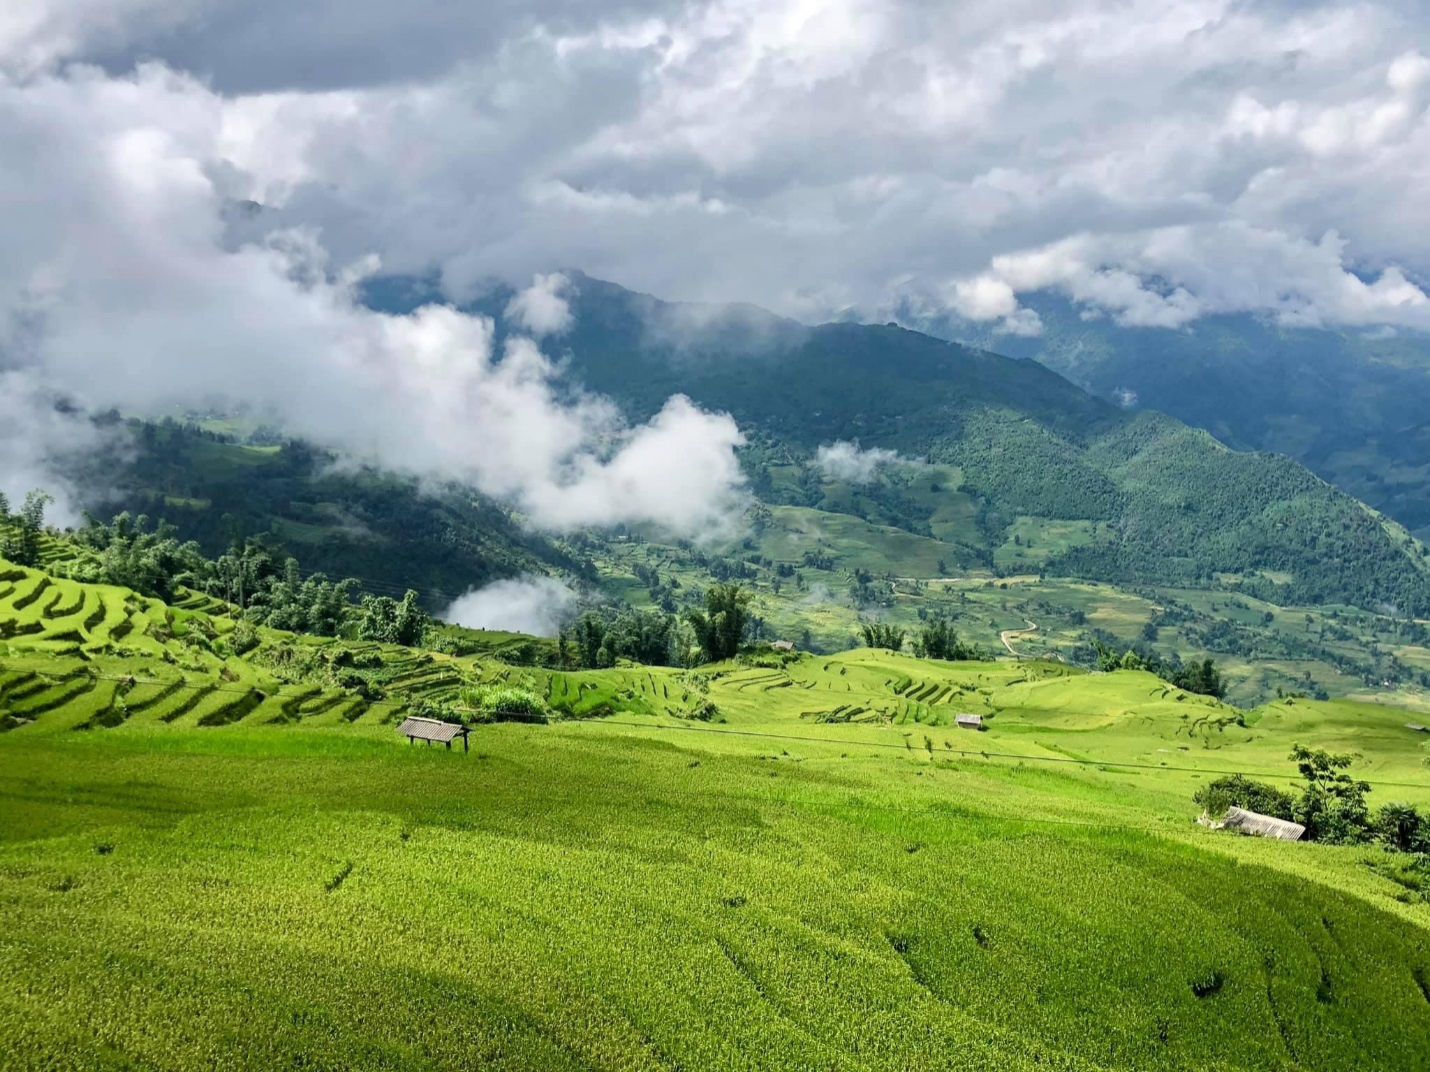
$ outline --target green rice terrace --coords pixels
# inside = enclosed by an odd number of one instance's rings
[[[1377,843],[1337,845],[1242,837],[1197,825],[1197,789],[1236,772],[1288,789],[1298,777],[1288,753],[1298,743],[1350,754],[1374,804],[1430,805],[1430,739],[1410,711],[1385,704],[1292,697],[1247,710],[1178,689],[1144,671],[1088,673],[1059,662],[1015,659],[950,663],[863,648],[832,656],[767,651],[690,670],[629,665],[580,672],[510,665],[498,657],[514,637],[488,634],[480,651],[463,655],[257,629],[257,644],[237,655],[231,607],[205,595],[161,601],[0,562],[0,1048],[6,1069],[909,1069],[1422,1070],[1430,1066],[1430,873]],[[405,716],[433,711],[471,722],[470,752],[407,742],[395,730]],[[493,721],[480,704],[503,688],[540,700],[535,721]]]

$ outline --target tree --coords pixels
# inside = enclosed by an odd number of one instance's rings
[[[409,589],[400,602],[389,597],[367,596],[363,599],[357,632],[360,639],[415,647],[420,641],[428,623],[428,617],[418,604],[418,593]]]
[[[906,637],[906,632],[889,623],[861,623],[860,630],[866,646],[893,651],[901,651]]]
[[[0,554],[22,566],[32,567],[38,565],[40,560],[40,536],[43,530],[45,507],[54,502],[53,497],[41,490],[35,489],[27,494],[19,513],[12,518],[6,501],[4,511],[5,520],[19,523],[9,526],[17,531],[7,535],[0,545]]]
[[[203,556],[195,542],[179,543],[174,537],[175,529],[161,520],[153,532],[146,531],[149,518],[143,515],[133,518],[125,512],[117,515],[108,526],[89,515],[77,538],[99,552],[98,580],[104,583],[133,589],[141,594],[172,602],[180,585],[202,589],[214,568]]]
[[[296,560],[288,559],[282,581],[272,584],[251,606],[248,616],[272,628],[325,636],[336,636],[343,626],[357,582],[350,579],[335,583],[319,572],[306,579],[301,578]],[[416,636],[420,640],[420,629]]]
[[[950,661],[962,660],[973,658],[976,653],[960,641],[950,622],[941,615],[923,624],[914,642],[914,650],[917,657]]]
[[[1200,663],[1193,662],[1172,673],[1170,680],[1172,684],[1189,692],[1210,696],[1219,699],[1225,695],[1225,686],[1221,675],[1209,657]]]
[[[1295,762],[1306,784],[1293,812],[1293,819],[1305,826],[1307,839],[1340,844],[1348,844],[1365,840],[1368,834],[1368,810],[1365,798],[1372,788],[1364,781],[1353,779],[1345,772],[1352,762],[1350,755],[1334,754],[1318,749],[1308,749],[1297,744],[1289,757]]]
[[[707,661],[718,661],[735,657],[743,640],[748,619],[748,607],[751,601],[751,594],[737,584],[717,583],[706,590],[704,610],[687,611],[687,618],[695,634],[697,642]]]

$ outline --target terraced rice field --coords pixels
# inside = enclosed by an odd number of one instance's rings
[[[372,645],[343,645],[376,663],[386,695],[375,703],[290,670],[329,644],[266,633],[259,653],[227,656],[221,606],[164,607],[123,592],[14,572],[0,583],[0,900],[0,1050],[5,1068],[746,1069],[1312,1072],[1430,1068],[1430,903],[1374,849],[1262,842],[1198,828],[1190,795],[1208,777],[1235,769],[1286,783],[1295,740],[1353,752],[1375,798],[1430,804],[1430,737],[1405,728],[1406,713],[1383,705],[1292,700],[1245,711],[1173,689],[1145,673],[1082,674],[1055,662],[934,663],[872,650],[685,670],[639,667],[565,673]],[[476,726],[470,753],[406,746],[391,725],[415,700],[447,699],[476,682],[524,685],[570,716],[544,726]],[[981,733],[951,725],[963,710],[983,715]]]

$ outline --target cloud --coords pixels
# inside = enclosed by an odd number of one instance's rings
[[[849,483],[869,483],[875,479],[880,468],[890,465],[907,463],[895,451],[881,448],[860,449],[857,443],[846,441],[836,441],[819,447],[816,454],[816,464],[828,479]]]
[[[18,0],[0,20],[0,94],[28,99],[33,130],[7,129],[6,169],[56,168],[52,195],[42,181],[4,193],[54,205],[81,181],[140,183],[140,161],[157,161],[156,196],[182,191],[173,214],[154,207],[148,222],[187,228],[183,243],[212,246],[214,211],[190,212],[197,189],[263,204],[261,234],[246,234],[271,273],[275,230],[306,236],[339,272],[375,251],[385,272],[437,272],[447,296],[460,301],[496,277],[518,287],[562,264],[675,300],[748,300],[802,320],[871,317],[906,307],[980,320],[1017,335],[1042,329],[1023,296],[1050,288],[1125,325],[1178,329],[1208,314],[1245,310],[1295,322],[1430,329],[1430,200],[1412,196],[1430,180],[1430,8],[1398,0],[1320,0],[1313,4],[1201,0],[972,0],[952,7],[907,0],[631,0],[381,4],[373,0],[113,0]],[[537,339],[559,334],[564,291],[545,275],[526,328]],[[49,292],[38,262],[7,257],[26,277],[0,279],[40,300]],[[118,225],[96,208],[66,221],[107,241]],[[164,298],[173,308],[217,274],[206,268]],[[53,223],[47,213],[34,221],[8,220],[6,238]],[[104,153],[73,155],[98,123]],[[133,231],[139,251],[181,239]],[[72,135],[65,175],[54,143],[63,127]],[[132,291],[151,297],[160,279],[142,274]],[[88,116],[65,98],[90,98],[101,110]],[[121,98],[133,109],[121,137]]]
[[[573,320],[569,302],[561,295],[572,287],[569,278],[562,273],[537,273],[531,285],[514,296],[505,308],[505,316],[519,327],[538,338],[550,335],[562,335],[571,328]]]
[[[131,448],[123,428],[98,426],[82,414],[78,414],[24,370],[0,370],[0,478],[0,488],[15,511],[30,490],[45,490],[56,500],[46,510],[46,521],[62,527],[78,525],[82,521],[83,503],[93,499],[97,487],[86,478],[87,464],[99,457],[125,453]]]
[[[575,592],[551,577],[531,576],[523,578],[499,581],[461,596],[439,615],[442,619],[468,628],[506,631],[541,636],[553,636],[575,607],[578,598]]]
[[[276,414],[291,432],[403,471],[463,480],[518,507],[536,525],[559,530],[620,522],[651,522],[691,537],[731,524],[745,504],[735,449],[743,440],[734,420],[675,397],[646,425],[627,427],[611,401],[574,391],[530,338],[514,336],[498,354],[492,321],[434,303],[402,317],[373,312],[357,302],[356,284],[379,266],[373,256],[337,263],[313,228],[269,226],[266,213],[252,218],[259,231],[236,246],[227,240],[223,101],[198,81],[153,64],[121,80],[88,69],[0,85],[0,141],[14,149],[0,160],[0,186],[8,202],[29,207],[0,217],[0,372],[23,376],[31,396],[63,396],[84,407],[153,415],[221,400],[241,401]],[[10,456],[22,449],[32,470],[42,446],[55,442],[49,410],[27,406],[0,430]],[[521,314],[552,324],[553,306],[536,301]],[[553,276],[534,285],[553,293]]]

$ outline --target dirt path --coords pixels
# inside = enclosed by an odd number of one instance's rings
[[[1037,632],[1039,627],[1036,622],[1029,619],[1024,619],[1027,628],[1020,630],[1006,630],[999,632],[1000,640],[1010,654],[1019,659],[1028,658],[1012,648],[1012,640]]]

